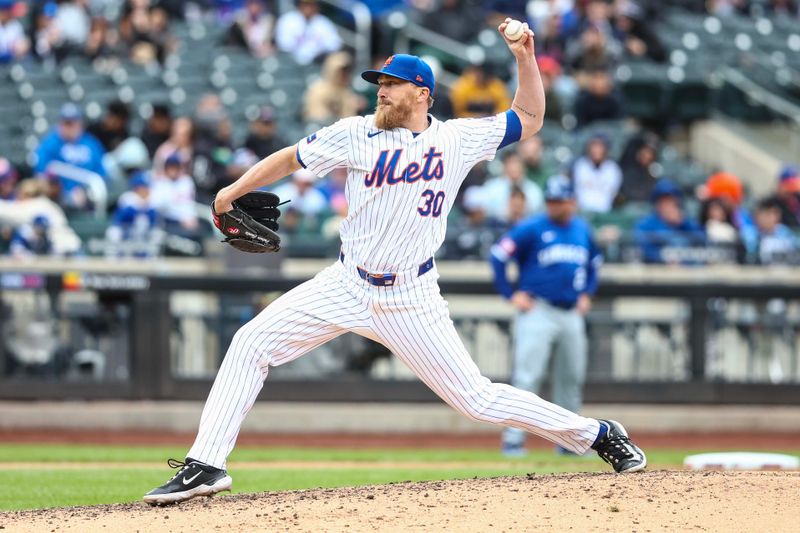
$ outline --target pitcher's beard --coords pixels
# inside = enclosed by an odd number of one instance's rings
[[[402,126],[407,122],[411,115],[412,111],[410,104],[404,101],[397,101],[390,105],[381,105],[380,103],[376,106],[374,119],[376,127],[386,130],[391,130]]]

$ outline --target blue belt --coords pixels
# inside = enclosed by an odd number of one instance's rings
[[[570,310],[574,308],[577,302],[555,301],[545,300],[548,304],[554,307],[565,310]]]
[[[392,273],[385,273],[379,274],[371,273],[360,267],[356,266],[356,269],[360,277],[372,285],[381,287],[394,285],[398,274]],[[419,265],[417,276],[421,276],[433,268],[434,264],[433,256],[423,263]],[[341,251],[339,258],[342,263],[344,263],[344,255]]]

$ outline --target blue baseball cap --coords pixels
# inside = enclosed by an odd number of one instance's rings
[[[16,0],[0,0],[0,10],[9,10],[13,9],[16,3]]]
[[[141,171],[134,174],[129,181],[129,185],[132,190],[139,187],[145,187],[149,188],[150,184],[150,177],[148,172],[144,171]]]
[[[79,106],[73,103],[69,102],[62,105],[59,116],[61,120],[66,121],[75,121],[83,119],[83,114]]]
[[[779,181],[784,181],[800,177],[800,168],[793,165],[785,165],[781,170],[779,174]]]
[[[655,203],[660,199],[664,197],[673,197],[679,200],[682,199],[683,194],[680,188],[671,180],[667,178],[662,178],[656,182],[651,192],[651,202]]]
[[[546,183],[544,196],[546,201],[562,201],[575,199],[575,191],[571,180],[567,177],[563,175],[556,175],[549,177]]]
[[[32,225],[37,226],[45,228],[50,228],[50,223],[49,218],[45,215],[38,215],[33,218]]]
[[[433,72],[431,68],[427,63],[417,56],[405,54],[396,54],[389,57],[384,64],[381,70],[367,70],[361,73],[361,77],[366,81],[370,83],[376,84],[380,75],[384,74],[408,81],[418,86],[429,88],[431,95],[434,93],[435,83]]]
[[[166,158],[164,163],[164,167],[171,166],[180,166],[184,163],[181,156],[178,152],[174,152]]]

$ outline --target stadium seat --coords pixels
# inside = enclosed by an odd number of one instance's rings
[[[668,97],[667,87],[669,82],[666,73],[666,67],[651,63],[631,63],[618,69],[617,75],[625,104],[625,110],[627,115],[634,118],[647,119],[655,119],[665,116]],[[622,74],[627,72],[623,69],[629,69],[629,75]]]

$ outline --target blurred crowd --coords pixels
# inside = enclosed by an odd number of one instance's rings
[[[543,209],[542,185],[552,175],[563,174],[574,182],[580,212],[594,223],[600,242],[619,250],[618,260],[690,264],[717,262],[775,263],[796,261],[800,223],[800,174],[791,164],[781,171],[771,196],[751,199],[733,173],[712,172],[705,183],[692,189],[657,170],[670,123],[640,121],[618,157],[612,157],[610,132],[593,129],[625,119],[625,106],[613,74],[619,64],[644,58],[663,63],[669,54],[650,22],[658,17],[660,4],[652,1],[604,0],[546,1],[389,0],[365,2],[374,16],[372,56],[379,66],[392,51],[388,18],[399,10],[421,26],[459,43],[474,42],[480,32],[509,16],[527,21],[536,33],[537,56],[546,94],[548,124],[574,132],[593,131],[578,155],[562,160],[544,157],[548,146],[537,136],[502,151],[494,162],[478,165],[467,178],[451,218],[443,258],[485,258],[496,238],[521,220]],[[166,250],[202,250],[203,239],[214,233],[208,221],[208,204],[218,190],[239,177],[257,161],[298,139],[281,137],[274,107],[262,106],[251,117],[245,138],[234,137],[231,113],[217,93],[202,95],[191,113],[177,112],[168,102],[153,102],[144,121],[133,120],[140,111],[121,101],[110,101],[99,120],[88,120],[82,108],[65,98],[56,122],[33,151],[29,167],[12,164],[10,154],[0,154],[0,243],[14,256],[100,253],[110,256],[155,257]],[[261,0],[74,0],[21,2],[0,0],[0,64],[36,62],[57,65],[73,55],[88,58],[96,66],[127,62],[159,69],[181,44],[170,30],[172,24],[195,21],[224,27],[219,48],[238,48],[258,58],[276,57],[316,68],[315,80],[308,85],[297,120],[316,127],[371,110],[375,101],[374,89],[354,85],[354,57],[338,33],[336,16],[315,0],[272,2]],[[432,113],[441,119],[484,116],[508,110],[516,85],[512,63],[483,59],[464,64],[441,56],[434,66],[461,73],[445,90],[436,91]],[[284,235],[315,235],[335,242],[340,221],[346,216],[345,175],[338,172],[319,178],[301,170],[273,189],[289,202],[280,223]],[[74,231],[77,221],[106,220],[101,248],[92,250]],[[742,1],[685,3],[684,7],[716,13],[746,12],[750,3]],[[773,1],[766,8],[797,18],[799,9],[791,2]],[[628,225],[610,221],[607,215],[622,212],[637,218]]]

